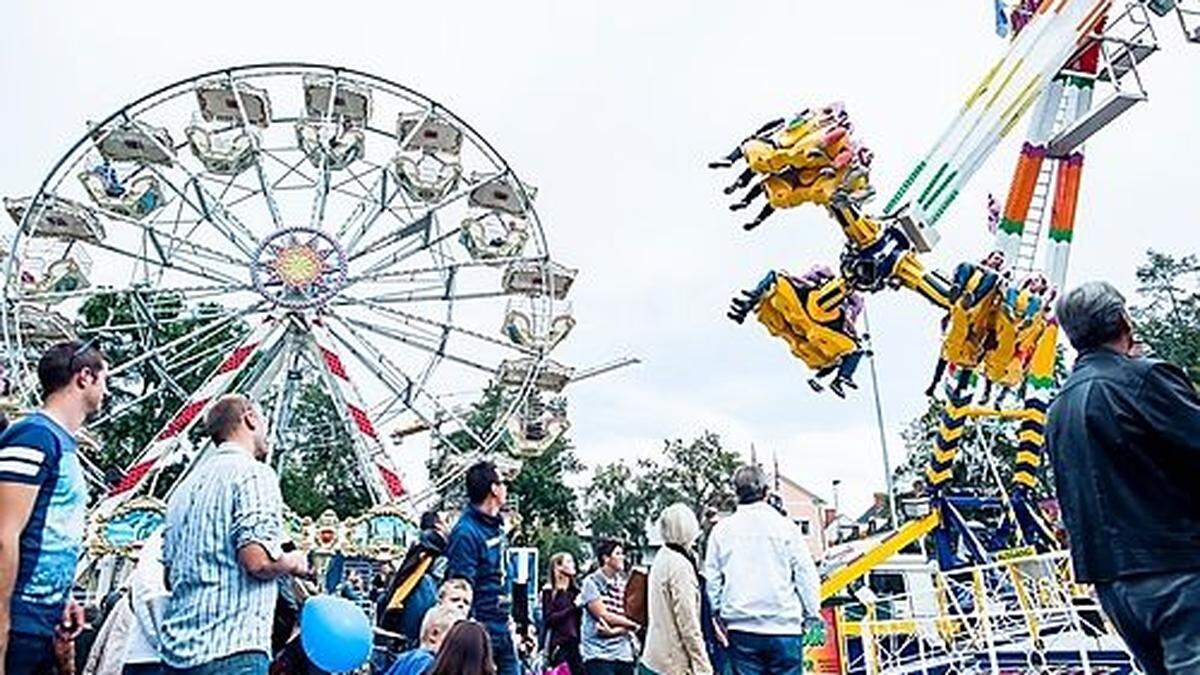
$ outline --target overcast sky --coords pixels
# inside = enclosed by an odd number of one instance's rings
[[[945,127],[969,91],[1006,45],[992,33],[992,0],[821,2],[519,2],[462,4],[447,2],[75,2],[12,0],[0,10],[0,68],[5,144],[0,193],[28,194],[90,119],[97,119],[155,87],[210,69],[252,62],[297,60],[352,66],[406,84],[449,107],[489,139],[523,179],[539,187],[537,206],[555,257],[582,270],[572,295],[579,325],[558,355],[572,365],[587,366],[621,355],[637,355],[643,364],[569,389],[574,440],[588,464],[657,453],[664,437],[690,437],[710,428],[740,451],[754,443],[763,459],[776,452],[784,474],[828,497],[832,479],[842,479],[842,503],[851,511],[865,507],[884,481],[868,386],[844,402],[809,392],[804,368],[756,322],[738,327],[723,317],[728,296],[773,268],[834,262],[841,243],[831,220],[811,206],[778,214],[752,235],[743,232],[718,189],[730,176],[709,173],[703,165],[767,119],[833,100],[845,101],[861,139],[876,152],[873,180],[884,199]],[[1147,247],[1180,253],[1197,250],[1195,211],[1185,203],[1200,184],[1200,168],[1191,150],[1200,147],[1200,92],[1196,77],[1200,47],[1184,43],[1173,16],[1155,23],[1164,47],[1141,67],[1150,100],[1125,114],[1089,144],[1069,282],[1102,277],[1132,291],[1134,270]],[[897,430],[925,406],[921,396],[937,350],[938,315],[914,296],[886,292],[869,300],[893,463],[903,460]],[[982,254],[991,240],[985,229],[986,193],[1006,193],[1020,133],[998,149],[942,222],[943,242],[929,260],[942,267]]]

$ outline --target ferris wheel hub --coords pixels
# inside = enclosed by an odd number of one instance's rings
[[[344,287],[347,277],[347,257],[343,248],[331,237],[323,231],[311,228],[293,227],[280,229],[266,238],[257,250],[251,269],[254,285],[258,292],[275,305],[291,309],[309,309],[324,305]]]

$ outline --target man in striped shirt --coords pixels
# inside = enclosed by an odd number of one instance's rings
[[[161,628],[163,657],[171,673],[191,675],[266,675],[269,666],[272,622],[277,593],[276,578],[308,575],[307,559],[299,551],[283,552],[282,501],[275,472],[264,461],[268,454],[266,421],[248,398],[230,394],[215,402],[205,421],[215,447],[180,484],[168,504],[163,553],[171,595]]]
[[[75,435],[88,416],[99,409],[107,393],[107,366],[101,353],[89,343],[66,342],[50,347],[37,364],[43,399],[43,408],[23,418],[0,434],[0,675],[20,675],[52,672],[55,666],[54,639],[73,640],[83,628],[83,609],[70,598],[85,525],[87,490],[76,449]]]

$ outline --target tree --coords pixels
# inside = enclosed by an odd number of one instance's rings
[[[663,460],[647,477],[651,493],[656,496],[658,511],[678,501],[688,504],[702,521],[707,510],[724,511],[734,508],[735,498],[732,487],[731,478],[741,461],[737,453],[723,450],[718,434],[706,431],[702,435],[685,444],[681,439],[664,441]]]
[[[1020,426],[1017,422],[983,418],[965,420],[963,433],[959,440],[959,453],[953,466],[949,489],[993,495],[998,494],[1000,485],[1006,490],[1011,488],[1019,442],[1017,436]],[[907,452],[906,460],[893,471],[893,480],[899,495],[911,491],[916,485],[925,483],[925,471],[930,466],[938,433],[942,403],[931,400],[925,412],[908,423],[900,433]],[[1057,391],[1067,377],[1063,346],[1059,344],[1053,375],[1052,392]],[[1050,487],[1053,481],[1049,461],[1042,464],[1042,475],[1034,494],[1039,497],[1050,496]],[[997,474],[1000,482],[997,486]]]
[[[738,454],[723,449],[718,435],[706,431],[701,436],[686,443],[681,439],[665,440],[661,460],[640,459],[632,467],[627,463],[620,462],[598,467],[586,495],[587,516],[593,538],[613,538],[628,544],[635,559],[648,541],[647,527],[660,512],[672,503],[681,502],[688,504],[703,523],[709,511],[724,511],[732,508],[735,502],[731,484],[732,474],[740,463]]]
[[[995,477],[989,464],[989,455],[1005,488],[1011,484],[1018,443],[1016,437],[1017,423],[967,419],[964,423],[965,430],[959,441],[959,453],[953,465],[952,476],[948,484],[950,488],[995,493],[997,488]],[[939,428],[939,416],[942,409],[942,403],[931,401],[925,412],[909,422],[900,434],[908,453],[904,463],[895,469],[893,474],[897,492],[903,494],[924,481],[926,469],[930,466]]]
[[[511,540],[517,544],[537,547],[542,561],[558,550],[555,546],[565,545],[565,535],[574,533],[578,523],[579,506],[577,493],[567,484],[566,479],[582,470],[583,466],[568,438],[564,435],[556,440],[542,455],[524,460],[518,472],[509,482],[509,501],[514,505],[518,523]],[[482,396],[464,416],[464,422],[473,433],[460,429],[438,437],[434,442],[427,465],[431,482],[437,483],[449,475],[453,467],[460,467],[464,457],[481,450],[475,437],[485,437],[494,428],[497,418],[511,403],[503,388],[493,383],[485,389]],[[462,480],[453,480],[441,490],[436,508],[440,510],[455,510],[461,508],[466,498]],[[577,538],[570,543],[568,550],[577,550],[581,547]]]
[[[371,506],[371,498],[355,454],[353,440],[328,393],[316,381],[303,384],[294,401],[284,447],[277,448],[281,491],[285,502],[298,516],[315,518],[327,509],[332,509],[340,519],[360,514]]]
[[[1200,259],[1195,255],[1176,257],[1151,250],[1147,252],[1147,261],[1137,268],[1138,290],[1141,301],[1132,307],[1136,333],[1152,355],[1176,364],[1185,369],[1194,382],[1200,383]]]
[[[148,346],[167,344],[191,334],[196,336],[162,352],[157,359],[143,360],[110,379],[111,396],[106,411],[109,418],[93,428],[102,444],[96,463],[106,473],[115,474],[125,468],[179,410],[187,397],[196,391],[250,328],[240,319],[218,326],[229,311],[209,302],[189,307],[179,294],[143,289],[120,293],[103,293],[92,296],[80,308],[76,329],[83,336],[93,335],[110,362],[120,366],[144,353]],[[314,517],[330,507],[342,518],[362,512],[371,502],[354,458],[353,443],[328,394],[314,382],[304,383],[294,402],[288,447],[277,449],[281,487],[285,502],[299,515]],[[160,497],[178,474],[179,467],[169,467],[157,484]],[[268,415],[275,401],[270,397],[262,402]],[[192,441],[201,442],[202,428],[194,429]],[[251,360],[241,375],[255,370],[257,361]]]
[[[617,462],[602,466],[596,469],[585,497],[587,519],[593,540],[614,539],[623,542],[630,548],[634,558],[647,544],[647,526],[657,500],[649,488],[645,475],[647,468],[654,465],[648,460],[641,460],[635,464],[637,471],[627,463]]]
[[[76,328],[81,337],[94,339],[111,363],[121,364],[145,353],[149,347],[160,346],[194,333],[196,337],[164,350],[154,359],[146,359],[110,378],[110,399],[106,408],[107,420],[93,428],[102,445],[96,464],[104,471],[115,472],[125,468],[183,405],[185,396],[196,390],[226,355],[216,348],[233,343],[249,329],[243,321],[234,321],[207,331],[203,327],[223,320],[227,313],[219,306],[207,303],[189,307],[178,293],[140,289],[122,293],[100,293],[89,298],[80,308]]]

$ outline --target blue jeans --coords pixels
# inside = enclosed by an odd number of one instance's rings
[[[155,663],[145,663],[141,664],[128,664],[124,666],[121,675],[165,675],[166,671],[165,666]]]
[[[186,668],[166,667],[165,672],[169,675],[267,675],[269,666],[269,658],[265,652],[249,651],[234,654],[197,666]]]
[[[729,640],[728,659],[733,675],[801,675],[803,671],[803,641],[801,635],[764,635],[732,630],[728,634]]]
[[[491,640],[493,653],[493,658],[496,668],[496,675],[521,675],[521,669],[517,656],[515,647],[507,621],[496,621],[492,622],[483,622]]]
[[[46,636],[40,636],[14,632],[10,632],[5,660],[5,672],[9,675],[40,675],[44,673],[54,672],[56,665],[53,646],[53,638]]]
[[[1102,607],[1147,675],[1200,675],[1200,571],[1148,575],[1095,584]]]

